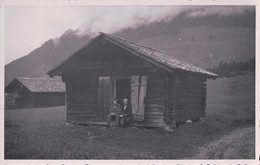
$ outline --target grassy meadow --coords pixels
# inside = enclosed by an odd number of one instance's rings
[[[171,132],[168,132],[160,128],[155,129],[137,128],[133,127],[123,128],[109,128],[101,126],[90,126],[70,125],[66,124],[65,107],[59,107],[32,109],[5,110],[5,159],[174,159],[219,158],[253,159],[255,153],[254,149],[255,139],[254,125],[255,117],[254,76],[250,75],[241,76],[226,78],[220,78],[208,81],[206,118],[205,121],[197,122],[190,124],[182,124]],[[230,145],[234,150],[228,150],[228,154],[224,155],[220,152]],[[218,152],[215,150],[207,150],[207,146],[218,146]],[[228,143],[223,146],[219,145],[224,143]]]

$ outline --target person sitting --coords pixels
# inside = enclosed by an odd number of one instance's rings
[[[120,127],[127,127],[127,124],[130,122],[131,118],[131,109],[129,103],[128,105],[128,100],[129,99],[125,98],[123,100],[123,108],[121,110],[119,117],[119,123]]]
[[[107,124],[109,127],[113,126],[111,124],[111,122],[113,119],[114,117],[116,120],[116,124],[114,125],[118,126],[119,124],[119,114],[121,110],[121,108],[120,104],[118,104],[116,99],[113,99],[112,104],[110,106],[110,112],[107,118]]]

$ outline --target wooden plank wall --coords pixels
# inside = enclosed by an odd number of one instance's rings
[[[173,75],[169,75],[168,78],[167,82],[168,90],[167,105],[166,107],[167,111],[165,111],[165,115],[164,115],[166,123],[170,126],[171,126],[171,127],[176,125],[175,118],[175,110],[174,112],[176,102],[175,97],[175,76]]]
[[[141,76],[140,79],[141,79],[140,81],[139,100],[138,102],[139,106],[138,104],[139,110],[139,116],[142,116],[142,121],[144,118],[144,113],[145,109],[144,98],[146,97],[147,89],[147,76]]]
[[[39,93],[34,93],[33,96],[35,98],[31,99],[33,103],[34,107],[45,107],[60,106],[65,105],[65,93],[61,92],[43,92]]]
[[[180,122],[185,121],[189,119],[193,120],[205,116],[206,98],[206,78],[189,74],[184,74],[178,73],[180,74],[176,74],[175,79],[173,91],[173,104],[172,102],[173,107],[171,115],[171,119],[175,119],[175,122]]]
[[[33,102],[33,96],[32,92],[29,91],[26,87],[22,85],[19,81],[16,80],[12,82],[8,87],[5,92],[10,93],[15,93],[20,95],[21,96],[17,101],[16,103],[15,101],[15,105],[12,105],[16,108],[32,108],[34,107]]]
[[[164,117],[164,112],[166,107],[167,95],[167,89],[165,80],[163,78],[156,74],[157,75],[152,75],[148,76],[147,85],[147,91],[144,103],[145,103],[144,121],[142,122],[133,122],[133,125],[139,126],[152,127],[163,127],[165,126]]]
[[[66,100],[67,104],[67,120],[70,121],[78,122],[95,121],[99,121],[98,102],[97,98],[98,92],[98,80],[97,76],[93,76],[95,77],[77,78],[73,78],[66,82],[67,92]]]
[[[20,94],[21,95],[20,104],[19,102],[20,106],[19,104],[18,107],[23,108],[32,108],[34,107],[33,98],[33,94],[27,90],[23,90]]]
[[[98,97],[98,104],[99,116],[101,121],[106,121],[107,119],[107,115],[109,114],[109,110],[112,98],[111,95],[112,89],[111,81],[109,76],[104,76],[106,77],[99,77]]]

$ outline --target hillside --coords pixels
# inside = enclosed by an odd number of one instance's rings
[[[180,59],[184,59],[204,68],[208,68],[211,66],[215,65],[220,61],[243,61],[251,59],[255,56],[255,16],[253,12],[248,12],[243,15],[232,15],[225,17],[215,15],[199,18],[187,18],[182,14],[169,22],[158,22],[145,25],[141,25],[135,29],[125,29],[115,34],[126,39],[138,42],[145,45],[169,52]],[[45,75],[48,70],[62,61],[89,41],[90,37],[86,34],[82,36],[78,36],[74,30],[69,30],[60,37],[56,39],[51,39],[45,42],[41,47],[37,48],[27,55],[10,63],[5,66],[5,86],[14,78],[18,76],[40,76]]]
[[[230,15],[225,17],[218,15],[211,15],[195,18],[186,17],[185,13],[181,14],[173,20],[169,22],[159,23],[155,23],[148,26],[142,26],[137,29],[124,31],[118,33],[119,36],[133,40],[145,45],[149,46],[172,53],[176,57],[187,60],[194,64],[204,68],[208,68],[219,63],[221,61],[245,61],[255,57],[255,14],[252,12],[247,12],[242,15]]]
[[[66,31],[61,37],[55,40],[53,39],[49,39],[51,40],[45,42],[42,46],[34,50],[26,56],[25,56],[14,61],[10,63],[5,66],[5,86],[12,81],[13,78],[20,76],[33,76],[37,77],[40,76],[45,75],[48,70],[62,61],[70,55],[75,51],[80,48],[88,42],[89,38],[88,36],[84,36],[80,37],[73,31],[71,30]]]
[[[173,54],[183,59],[188,60],[196,65],[206,68],[215,65],[221,61],[241,61],[247,60],[254,57],[254,40],[252,39],[254,34],[251,29],[230,27],[228,28],[197,27],[196,27],[194,28],[186,28],[181,30],[176,36],[168,35],[162,35],[150,38],[146,38],[141,40],[140,42],[149,45],[162,49],[169,52],[173,52]]]
[[[46,77],[46,72],[54,66],[58,64],[74,52],[80,48],[84,45],[89,41],[89,37],[87,36],[78,36],[74,31],[70,30],[69,30],[63,34],[60,38],[56,39],[51,39],[47,41],[40,47],[34,50],[26,56],[25,56],[14,61],[10,63],[5,66],[5,86],[12,81],[15,77],[22,76],[32,76],[36,77],[45,75]]]

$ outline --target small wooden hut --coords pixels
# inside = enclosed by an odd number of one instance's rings
[[[5,102],[5,107],[14,108],[27,108],[48,107],[65,105],[65,86],[63,82],[61,80],[48,78],[36,78],[18,77],[13,80],[10,84],[6,86],[5,91],[6,95]]]
[[[129,98],[132,109],[132,125],[148,127],[157,127],[172,126],[179,122],[189,120],[198,119],[205,116],[206,98],[206,82],[207,78],[217,78],[216,74],[210,72],[188,63],[177,59],[172,55],[166,52],[161,51],[132,42],[104,33],[100,33],[100,35],[93,39],[86,45],[76,52],[63,62],[48,72],[49,76],[61,76],[66,86],[66,98],[67,118],[68,122],[84,123],[91,124],[104,124],[108,115],[110,102],[112,98],[118,98],[120,105],[123,98]]]

